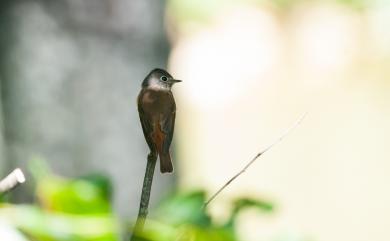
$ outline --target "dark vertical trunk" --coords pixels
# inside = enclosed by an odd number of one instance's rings
[[[143,138],[136,108],[136,96],[143,78],[152,68],[165,66],[169,48],[163,30],[163,16],[164,2],[139,0],[91,1],[84,0],[26,1],[1,1],[1,51],[0,55],[1,83],[1,96],[3,111],[5,147],[7,169],[16,166],[26,167],[30,159],[38,156],[46,160],[56,172],[68,176],[75,176],[93,172],[103,172],[109,175],[114,182],[115,194],[115,204],[122,216],[135,215],[138,207],[139,193],[148,150]],[[28,185],[23,185],[24,189],[19,189],[17,200],[24,201],[28,199]],[[173,179],[165,178],[155,185],[156,195]],[[0,167],[4,168],[5,159],[0,159]]]

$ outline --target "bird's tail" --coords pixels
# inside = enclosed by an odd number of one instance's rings
[[[161,173],[172,173],[173,171],[173,167],[171,158],[169,152],[167,153],[159,153],[160,161],[160,169]]]

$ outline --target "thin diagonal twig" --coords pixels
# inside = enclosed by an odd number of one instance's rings
[[[206,208],[208,204],[216,198],[226,187],[242,174],[262,155],[285,138],[288,134],[300,124],[305,117],[307,113],[306,111],[293,125],[292,125],[281,135],[268,146],[260,152],[241,170],[231,178],[214,194],[205,202],[203,208]]]

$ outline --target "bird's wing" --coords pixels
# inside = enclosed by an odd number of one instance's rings
[[[170,103],[174,103],[173,104],[168,115],[166,115],[165,119],[161,121],[162,132],[163,131],[166,135],[163,144],[163,150],[166,154],[167,153],[169,152],[169,148],[171,144],[173,137],[175,122],[176,111],[176,107],[175,102],[172,95],[169,96],[172,98]]]
[[[142,105],[143,92],[142,91],[138,97],[138,109],[140,120],[145,138],[148,145],[151,150],[154,150],[155,148],[153,142],[151,138],[151,134],[153,131],[153,127],[151,124],[151,122],[148,116],[144,111]]]
[[[175,121],[175,117],[176,113],[174,110],[165,120],[161,125],[162,127],[163,132],[166,134],[163,144],[163,151],[166,153],[168,153],[173,137]]]

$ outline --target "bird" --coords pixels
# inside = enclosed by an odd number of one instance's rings
[[[176,113],[176,104],[171,89],[173,85],[183,81],[173,78],[165,69],[155,68],[145,78],[142,83],[141,89],[137,99],[138,109],[141,124],[144,136],[149,147],[150,151],[148,158],[156,161],[158,156],[160,160],[160,169],[161,173],[173,173],[173,165],[169,150],[173,137]]]

